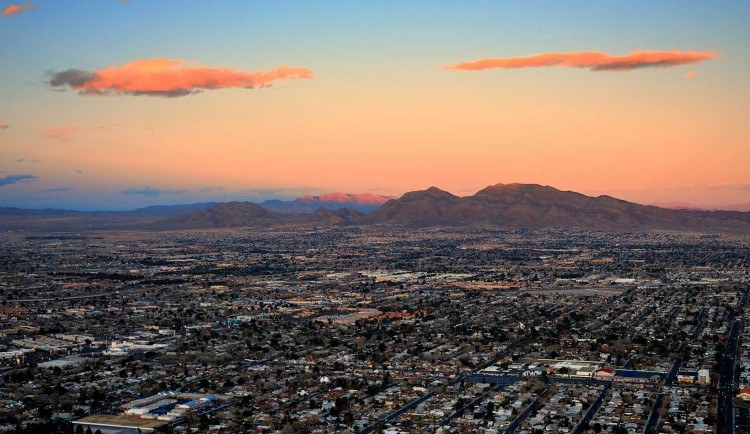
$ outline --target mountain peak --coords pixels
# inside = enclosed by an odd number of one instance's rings
[[[514,183],[490,185],[471,196],[458,197],[435,187],[420,191],[406,193],[401,198],[387,203],[365,217],[363,222],[415,226],[441,225],[446,226],[476,226],[512,229],[576,228],[611,231],[674,230],[693,230],[719,232],[750,232],[750,215],[711,213],[682,212],[641,205],[605,196],[593,197],[570,191],[562,191],[550,186]]]
[[[175,217],[158,222],[154,226],[158,228],[183,229],[192,229],[222,227],[268,226],[280,223],[279,217],[257,204],[250,202],[241,202],[233,201],[218,203],[206,209]]]
[[[389,196],[377,195],[370,193],[353,194],[338,192],[332,192],[319,195],[306,195],[295,200],[302,202],[322,202],[327,203],[331,202],[340,203],[348,203],[362,205],[372,204],[379,205],[395,197]]]
[[[459,197],[437,187],[433,186],[423,190],[413,191],[405,193],[400,199],[409,199],[425,197],[429,197],[445,199],[451,200],[454,199],[459,199]]]
[[[387,202],[374,211],[363,218],[364,222],[393,222],[397,224],[420,225],[438,224],[446,218],[447,212],[460,202],[461,198],[436,187],[431,187],[425,190],[408,192],[398,199]]]
[[[488,186],[479,191],[496,191],[500,190],[517,191],[561,191],[553,187],[546,185],[526,183],[511,183],[507,184],[500,183]]]

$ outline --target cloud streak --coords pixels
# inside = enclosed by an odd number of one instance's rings
[[[322,189],[318,188],[307,188],[303,187],[295,188],[285,188],[281,187],[277,188],[271,187],[267,188],[255,188],[242,190],[236,193],[239,194],[237,195],[255,198],[276,197],[284,197],[295,198],[311,193],[316,194],[326,192]]]
[[[0,130],[4,130],[9,128],[11,127],[7,124],[0,124]]]
[[[63,125],[59,126],[47,126],[42,129],[42,136],[47,139],[61,141],[67,141],[75,134],[83,131],[98,130],[103,129],[105,126],[89,126],[67,125]]]
[[[710,190],[716,190],[739,191],[750,191],[750,184],[722,184],[718,185],[712,185],[706,186]]]
[[[157,188],[146,186],[136,186],[127,188],[121,191],[121,194],[131,195],[154,196],[158,196],[172,194],[183,194],[187,193],[187,190],[165,190]]]
[[[89,71],[78,69],[69,69],[49,74],[48,83],[51,88],[57,90],[73,89],[82,95],[99,96],[128,95],[139,96],[177,97],[190,95],[206,90],[229,88],[244,88],[248,89],[266,87],[277,81],[285,80],[312,79],[314,74],[309,69],[297,67],[279,66],[269,71],[255,72],[247,72],[225,67],[208,67],[173,59],[156,58],[136,60],[119,66],[112,66],[96,71]]]
[[[635,69],[669,67],[693,64],[717,58],[716,52],[679,51],[673,50],[671,51],[634,51],[629,54],[617,56],[602,52],[557,52],[518,57],[496,58],[488,58],[470,62],[463,62],[443,67],[448,70],[459,70],[476,71],[490,69],[506,69],[552,67],[581,68],[593,71],[630,71]]]
[[[26,2],[22,4],[12,4],[3,9],[2,16],[9,16],[17,14],[30,9],[32,9],[36,6],[30,2]]]
[[[11,174],[0,178],[0,187],[3,187],[19,183],[27,182],[31,182],[35,180],[40,179],[36,176],[31,174],[14,174],[16,175]]]

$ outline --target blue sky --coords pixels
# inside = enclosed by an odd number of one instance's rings
[[[538,182],[595,194],[608,193],[640,202],[750,203],[750,188],[723,188],[717,197],[714,187],[750,185],[750,178],[741,168],[750,162],[746,144],[750,70],[750,2],[664,1],[398,1],[234,1],[102,0],[96,1],[36,0],[33,8],[0,19],[0,124],[9,126],[0,130],[0,177],[34,176],[0,187],[0,206],[91,208],[116,208],[234,198],[265,198],[249,191],[291,195],[336,190],[397,194],[435,184],[456,193],[469,193],[496,182]],[[91,72],[153,58],[177,59],[205,66],[254,73],[282,65],[309,69],[315,78],[274,83],[269,89],[223,89],[170,99],[135,96],[80,96],[74,91],[50,90],[48,74],[73,68]],[[635,50],[674,50],[717,53],[717,59],[694,65],[610,74],[563,68],[533,68],[509,71],[445,72],[444,65],[492,57],[509,58],[554,52],[594,51],[623,56]],[[136,195],[121,192],[144,187],[167,193]],[[618,165],[639,166],[644,175],[636,179]],[[586,126],[594,122],[601,126],[591,133]],[[67,130],[63,139],[49,132]]]

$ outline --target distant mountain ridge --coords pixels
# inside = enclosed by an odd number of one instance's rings
[[[470,196],[460,197],[435,187],[407,193],[397,199],[374,195],[351,195],[340,193],[317,196],[307,196],[290,201],[204,203],[171,207],[149,207],[127,212],[89,212],[0,208],[0,230],[44,230],[129,229],[157,230],[173,230],[300,225],[330,226],[341,225],[384,225],[408,227],[442,226],[455,227],[485,227],[511,229],[576,228],[601,231],[624,232],[664,230],[750,234],[750,212],[726,211],[679,210],[637,204],[607,196],[592,197],[578,193],[535,184],[497,184],[485,188]],[[343,205],[369,206],[383,200],[381,205],[367,214]]]
[[[268,200],[260,203],[261,206],[271,211],[282,214],[311,214],[320,209],[326,209],[334,211],[341,209],[352,209],[364,213],[371,212],[387,201],[396,198],[392,196],[378,195],[370,193],[352,194],[337,192],[320,195],[307,195],[290,201],[274,200]]]
[[[170,218],[148,225],[144,229],[169,230],[200,229],[250,227],[266,227],[292,224],[297,225],[334,225],[345,224],[356,220],[364,214],[356,210],[342,208],[335,211],[321,208],[310,214],[281,214],[273,212],[258,204],[250,202],[228,202],[226,203],[219,203],[209,208]]]
[[[273,214],[261,217],[253,206],[229,202],[209,202],[179,205],[156,205],[125,211],[81,211],[58,209],[25,209],[9,207],[0,207],[0,230],[86,230],[152,228],[165,228],[170,224],[174,224],[175,228],[224,227],[232,227],[241,226],[243,221],[249,226],[294,223],[305,224],[316,221],[329,224],[348,222],[360,214],[370,212],[394,197],[369,193],[353,194],[335,192],[318,195],[307,195],[290,201],[276,200],[267,200],[258,205]],[[309,215],[310,218],[285,219],[278,215],[293,216]],[[340,213],[317,213],[320,209],[333,211],[348,210]],[[219,207],[210,213],[199,212],[215,206]],[[192,221],[183,216],[197,211]],[[244,204],[254,204],[251,202],[240,202]],[[220,204],[233,204],[226,207]]]
[[[109,229],[120,226],[129,225],[142,225],[156,222],[165,219],[198,211],[214,206],[214,202],[174,205],[158,205],[123,211],[80,211],[56,209],[25,209],[9,207],[0,207],[0,230],[90,230]]]
[[[658,207],[670,209],[681,210],[711,211],[729,211],[750,212],[750,203],[742,203],[730,204],[715,206],[705,206],[679,202],[665,202],[661,203],[654,203],[651,205]]]
[[[250,202],[227,202],[225,203],[218,203],[208,208],[162,220],[148,226],[149,229],[188,229],[257,226],[267,226],[281,223],[280,217],[257,204]]]

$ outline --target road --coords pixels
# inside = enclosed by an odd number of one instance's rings
[[[733,324],[727,341],[721,369],[721,375],[718,387],[717,410],[717,422],[716,433],[720,434],[735,433],[735,423],[734,398],[733,393],[736,356],[741,333],[742,325],[740,321],[736,319],[736,311],[734,310],[728,315],[728,320]],[[750,301],[750,286],[744,292],[742,299],[738,308],[742,309],[746,307]]]
[[[1,301],[9,304],[14,303],[24,303],[47,302],[55,301],[74,300],[109,297],[120,295],[129,295],[147,292],[153,288],[148,287],[133,289],[127,289],[90,294],[86,294],[73,296],[49,297],[18,299],[0,300]]]
[[[544,391],[540,393],[532,403],[524,409],[522,413],[517,416],[506,429],[504,432],[506,434],[511,434],[517,430],[520,425],[528,416],[528,415],[539,407],[541,399],[546,393],[549,389],[545,389]]]
[[[358,434],[368,434],[372,432],[376,426],[384,425],[397,418],[413,408],[433,397],[435,393],[434,391],[429,391],[429,392],[409,402],[397,410],[384,417],[380,418],[370,425],[358,431]],[[445,385],[446,386],[452,386],[460,382],[463,377],[459,376]]]
[[[721,375],[718,388],[717,411],[717,422],[716,433],[721,434],[734,433],[734,412],[733,397],[734,371],[735,361],[741,328],[740,321],[734,321],[726,346],[721,371]]]
[[[682,361],[681,356],[676,357],[672,368],[666,378],[664,385],[668,387],[671,387],[679,371]]]
[[[572,432],[572,434],[583,434],[587,430],[592,419],[598,410],[601,406],[605,398],[608,394],[612,384],[607,384],[601,392],[599,396],[595,402],[591,406],[580,422]]]
[[[369,426],[365,427],[358,431],[358,434],[368,434],[372,432],[376,426],[385,424],[399,417],[406,412],[429,399],[435,394],[433,390],[426,394],[411,401],[402,407],[384,417],[377,420]],[[496,357],[491,360],[483,367],[475,371],[469,375],[474,375],[480,370],[493,365],[502,357],[509,355],[517,346],[524,344],[530,340],[530,338],[523,338],[499,353]],[[460,376],[446,385],[449,386],[453,385],[459,382],[464,377]]]
[[[681,309],[681,305],[676,305],[673,309],[670,314],[667,321],[667,326],[670,326],[673,322],[677,315]]]
[[[660,418],[659,413],[659,409],[662,405],[664,394],[659,394],[656,399],[653,405],[650,413],[649,418],[644,429],[643,434],[655,434],[657,429]]]
[[[448,425],[454,418],[462,416],[466,410],[472,407],[477,405],[491,394],[497,391],[501,386],[492,386],[484,393],[472,400],[461,408],[462,409],[457,410],[441,421],[439,425]]]
[[[386,416],[380,419],[374,423],[358,431],[358,434],[368,434],[373,432],[374,428],[379,425],[383,425],[399,417],[406,412],[411,409],[424,402],[434,396],[434,392],[431,391],[426,394],[411,401],[402,407]]]
[[[706,308],[701,309],[701,310],[696,318],[696,324],[695,328],[694,335],[699,336],[702,331],[705,316],[706,312]]]
[[[109,292],[99,293],[94,294],[71,296],[56,297],[34,298],[22,299],[2,300],[7,303],[16,303],[37,302],[56,301],[71,300],[84,299],[95,298],[108,297],[116,294],[116,291]]]

